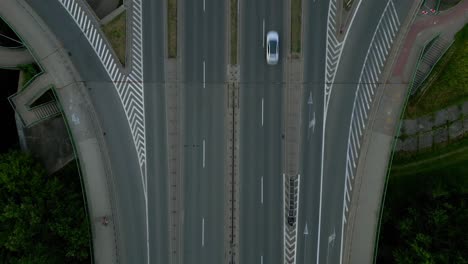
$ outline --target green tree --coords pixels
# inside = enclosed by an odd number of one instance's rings
[[[398,235],[400,243],[394,249],[392,254],[395,263],[424,263],[428,264],[437,263],[468,263],[468,239],[466,238],[468,218],[468,212],[467,203],[468,195],[462,193],[452,192],[446,195],[421,195],[413,200],[409,201],[409,205],[397,222]]]
[[[88,227],[83,208],[83,202],[76,172],[73,176],[73,167],[62,174],[47,175],[43,167],[28,154],[17,151],[13,151],[9,153],[0,155],[0,263],[80,263],[89,262],[89,238]]]

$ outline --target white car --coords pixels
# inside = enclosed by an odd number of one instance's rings
[[[268,64],[270,65],[274,65],[278,63],[279,57],[279,37],[277,32],[275,31],[270,31],[267,33],[266,40],[266,59]]]

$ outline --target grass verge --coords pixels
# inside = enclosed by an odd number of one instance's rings
[[[301,40],[302,8],[302,0],[291,0],[291,51],[293,54],[297,54],[301,52]]]
[[[176,58],[177,54],[177,0],[168,0],[168,54],[169,58]]]
[[[237,21],[238,15],[237,4],[238,0],[230,0],[230,63],[233,65],[237,64],[237,44],[238,36]]]
[[[468,27],[466,24],[462,30],[457,33],[454,42],[443,57],[438,62],[429,76],[421,87],[421,91],[425,92],[410,99],[405,117],[411,119],[426,115],[450,106],[462,103],[468,99]]]
[[[397,175],[415,174],[416,173],[429,172],[440,166],[439,161],[443,161],[448,164],[451,163],[458,163],[460,159],[464,160],[468,160],[468,136],[457,141],[452,142],[445,146],[441,145],[441,146],[428,149],[419,152],[415,154],[396,153],[394,159],[392,170],[392,174]]]
[[[105,25],[104,25],[102,29],[113,48],[120,61],[122,65],[125,65],[126,51],[126,12],[124,12]]]
[[[17,67],[22,71],[23,75],[22,88],[25,88],[30,81],[41,72],[41,70],[37,64],[33,63],[29,64],[25,64],[19,65]]]

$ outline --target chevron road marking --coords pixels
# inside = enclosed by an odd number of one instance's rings
[[[300,175],[294,176],[297,177],[294,181],[294,187],[293,189],[294,193],[290,193],[291,188],[289,176],[287,180],[285,174],[283,174],[283,191],[284,197],[283,199],[286,203],[282,210],[284,210],[283,219],[287,219],[290,206],[291,195],[293,195],[295,212],[294,216],[296,220],[292,227],[283,220],[284,230],[284,264],[296,264],[297,248],[298,226],[298,218],[300,210],[299,204],[300,190]]]
[[[142,0],[133,0],[131,10],[132,28],[131,37],[132,35],[131,53],[132,67],[129,74],[125,75],[113,55],[108,43],[100,30],[98,22],[93,19],[88,14],[92,12],[87,7],[80,4],[75,0],[59,0],[60,3],[69,14],[78,26],[86,38],[98,57],[116,89],[125,112],[136,150],[140,167],[140,175],[144,193],[146,211],[147,247],[147,259],[149,264],[149,238],[148,233],[149,229],[148,216],[148,212],[146,166],[146,135],[145,126],[144,103],[143,69],[142,10]]]
[[[340,264],[343,251],[343,230],[346,223],[352,192],[352,188],[354,180],[354,175],[361,145],[362,136],[368,120],[368,112],[374,98],[375,90],[379,85],[380,76],[385,65],[387,57],[400,25],[400,21],[394,5],[393,0],[389,0],[386,5],[374,32],[363,64],[355,94],[348,136],[347,152],[343,202],[340,255]]]

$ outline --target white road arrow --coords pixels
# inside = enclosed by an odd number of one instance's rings
[[[312,133],[314,133],[315,129],[315,122],[316,124],[315,117],[315,112],[312,112],[312,107],[313,103],[312,92],[311,93],[310,91],[309,96],[307,103],[309,107],[309,116],[308,121],[309,119],[308,132],[308,140],[310,136],[310,135],[309,131],[311,127],[312,129]],[[313,116],[311,119],[311,114],[313,114]]]
[[[336,234],[335,229],[334,229],[332,234],[328,237],[328,241],[327,254],[327,262],[325,263],[329,263],[330,248],[333,248],[334,247],[334,243],[336,236]]]
[[[315,112],[313,112],[313,117],[309,122],[309,129],[312,128],[313,133],[315,129],[316,120],[315,119]]]
[[[307,239],[308,234],[309,234],[307,226],[307,221],[306,223],[304,233],[304,259],[303,263],[307,263],[306,260],[307,253],[306,249],[307,249],[306,245]]]

